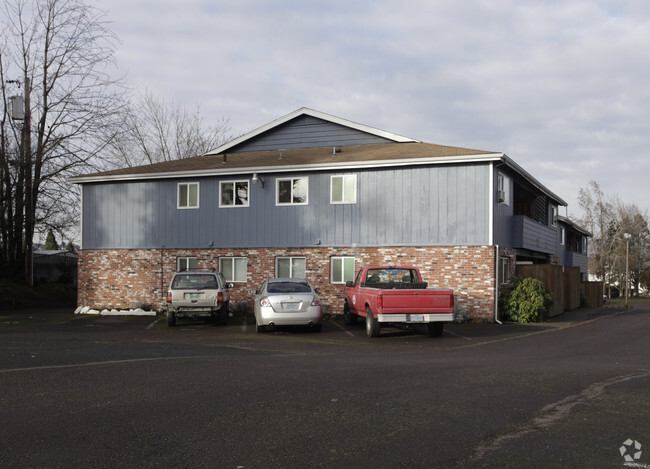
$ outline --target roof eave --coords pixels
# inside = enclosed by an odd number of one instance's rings
[[[203,177],[237,175],[252,173],[278,173],[304,171],[352,170],[357,169],[405,166],[411,166],[470,163],[496,161],[503,159],[504,153],[485,153],[487,154],[418,158],[379,160],[336,162],[300,165],[272,166],[259,166],[228,168],[214,168],[202,170],[144,173],[106,176],[80,176],[69,178],[68,183],[78,184],[104,182],[180,178]]]

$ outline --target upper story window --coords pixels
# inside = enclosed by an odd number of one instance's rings
[[[565,244],[566,246],[566,231],[564,227],[561,227],[561,237],[560,244],[564,246]]]
[[[308,205],[308,177],[299,177],[297,178],[278,178],[276,184],[276,205]]]
[[[242,181],[224,181],[220,182],[220,192],[219,207],[247,207],[250,205],[249,198],[249,181],[246,180]]]
[[[357,175],[343,175],[341,176],[331,176],[331,197],[330,202],[333,204],[353,204],[357,202]]]
[[[177,188],[178,197],[177,198],[177,208],[184,209],[199,208],[199,185],[198,181],[193,183],[178,183]]]
[[[555,206],[551,206],[551,225],[553,226],[557,226],[557,224],[558,208]]]
[[[497,184],[497,198],[498,202],[506,205],[510,205],[510,191],[511,181],[509,177],[502,173],[498,173]]]

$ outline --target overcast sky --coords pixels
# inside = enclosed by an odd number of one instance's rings
[[[229,117],[233,135],[240,135],[304,106],[426,142],[505,153],[569,204],[569,217],[581,216],[577,200],[578,189],[595,179],[606,194],[637,205],[646,212],[650,207],[650,2],[646,0],[579,1],[453,0],[267,0],[99,0],[95,4],[107,12],[106,19],[119,40],[116,58],[129,86],[136,91],[150,90],[158,98],[199,107],[206,123]]]

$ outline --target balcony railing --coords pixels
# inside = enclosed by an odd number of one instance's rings
[[[549,254],[555,254],[557,249],[557,227],[544,225],[522,215],[517,215],[512,217],[512,233],[513,247],[518,248],[531,250]]]

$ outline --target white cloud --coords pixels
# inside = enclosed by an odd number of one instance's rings
[[[106,0],[99,6],[107,10],[112,29],[122,41],[116,57],[132,88],[148,88],[161,98],[200,105],[205,118],[227,116],[235,133],[244,133],[303,106],[426,141],[504,152],[571,204],[570,213],[579,211],[574,202],[579,188],[594,178],[608,195],[618,193],[624,201],[635,202],[646,210],[650,205],[644,193],[650,161],[645,151],[650,147],[650,95],[647,84],[650,68],[650,3],[643,1],[448,1],[287,1],[235,0],[174,2],[169,0],[138,2]]]

